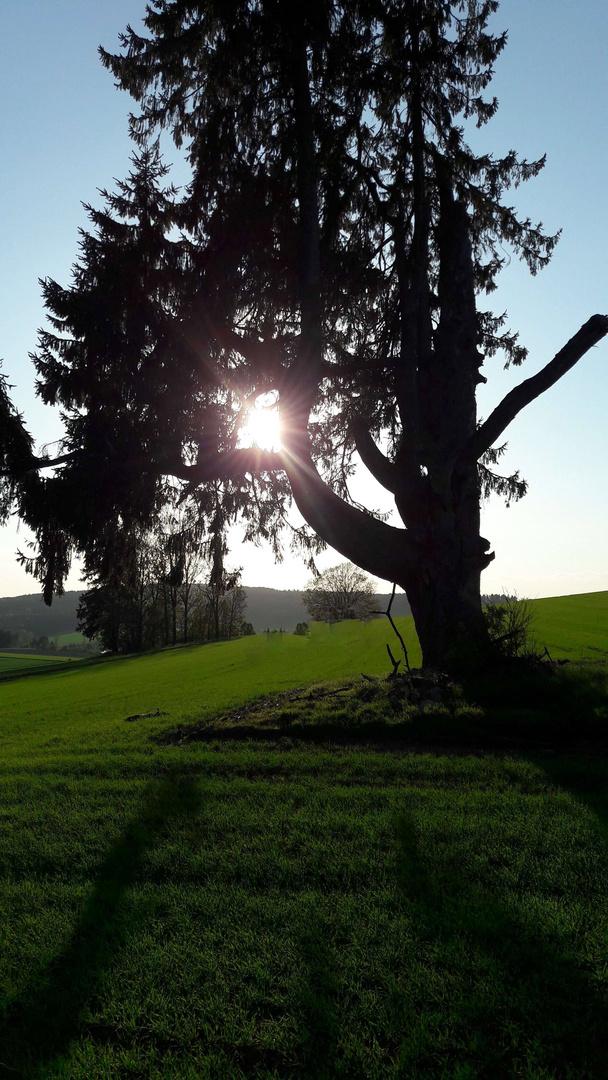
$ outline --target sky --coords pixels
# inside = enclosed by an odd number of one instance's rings
[[[141,0],[1,0],[3,33],[0,43],[0,174],[0,352],[15,402],[40,446],[61,438],[58,412],[43,405],[34,395],[34,369],[28,357],[45,317],[37,279],[48,276],[66,285],[77,253],[77,228],[88,224],[82,203],[101,204],[98,190],[127,175],[132,148],[126,125],[132,99],[118,89],[98,59],[97,45],[117,50],[119,33],[129,23],[138,30],[146,4]],[[509,42],[498,63],[492,89],[501,103],[496,117],[475,136],[475,148],[501,154],[512,148],[531,160],[547,153],[547,165],[541,175],[510,194],[512,205],[551,231],[564,230],[550,266],[534,279],[515,258],[501,275],[499,291],[486,301],[495,310],[505,310],[530,354],[523,368],[504,371],[499,357],[485,363],[487,385],[480,388],[480,415],[487,416],[510,388],[542,368],[593,313],[608,313],[607,233],[608,117],[608,3],[598,0],[503,0],[493,25],[509,31]],[[529,483],[529,495],[509,508],[493,497],[483,508],[482,534],[490,540],[497,557],[481,578],[483,592],[508,592],[532,598],[608,589],[608,343],[607,339],[589,353],[559,383],[518,416],[506,433],[509,445],[504,471],[519,470]],[[286,588],[303,588],[310,575],[302,560],[289,555],[277,567],[269,550],[242,544],[238,529],[231,537],[231,564],[243,567],[244,584]],[[0,530],[0,596],[36,592],[38,584],[16,564],[15,551],[27,543],[27,534],[15,524]],[[385,494],[361,469],[353,493],[372,508],[389,509]],[[187,179],[176,152],[166,144],[165,158],[176,163],[175,182]],[[330,549],[319,558],[320,569],[344,560]],[[76,568],[67,587],[81,588]]]

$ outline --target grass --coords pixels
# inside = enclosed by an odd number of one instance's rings
[[[278,635],[77,666],[0,686],[3,771],[0,776],[0,1001],[0,1077],[96,1079],[109,1078],[285,1078],[593,1080],[606,1077],[608,998],[606,878],[608,871],[608,769],[603,758],[564,754],[540,722],[541,702],[534,702],[541,741],[515,754],[484,747],[483,734],[505,731],[496,704],[467,707],[455,700],[421,716],[412,707],[392,707],[384,683],[362,680],[357,673],[386,672],[386,627],[318,627],[310,640]],[[547,717],[561,701],[563,717],[573,709],[597,730],[606,689],[602,673],[559,673]],[[126,716],[157,707],[168,714],[125,723]],[[478,740],[468,748],[449,744],[459,730]],[[289,690],[314,681],[313,692]],[[183,744],[168,740],[179,728]]]
[[[71,644],[80,644],[84,645],[88,643],[88,639],[80,632],[66,633],[54,636],[54,640],[58,648]]]
[[[0,653],[0,679],[8,675],[23,674],[30,671],[40,672],[50,665],[66,662],[66,658],[44,655],[9,653]]]
[[[26,734],[31,746],[46,747],[52,726],[54,738],[71,738],[74,722],[80,744],[88,740],[98,748],[100,736],[111,746],[126,716],[158,708],[177,723],[210,714],[241,701],[318,680],[385,671],[388,664],[384,645],[392,631],[380,621],[365,625],[355,622],[329,627],[324,624],[316,625],[309,639],[286,634],[257,635],[232,642],[194,646],[111,660],[79,661],[44,678],[11,681],[1,691],[4,716],[13,720],[0,731],[0,740],[21,740]],[[410,620],[402,620],[410,625],[406,629],[413,660],[420,656]]]
[[[575,660],[605,661],[608,657],[608,591],[544,599],[532,601],[535,614],[532,626],[533,634],[542,645],[547,646],[551,655],[557,658],[565,657]]]

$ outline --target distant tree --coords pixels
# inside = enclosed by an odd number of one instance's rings
[[[243,620],[241,624],[240,631],[240,636],[254,636],[256,632],[252,623],[247,621]]]
[[[103,61],[139,105],[130,127],[139,147],[132,173],[91,217],[70,287],[46,280],[43,295],[50,319],[35,357],[40,395],[63,410],[67,429],[55,476],[37,479],[50,460],[34,456],[30,438],[4,393],[0,394],[0,516],[14,505],[36,533],[38,547],[24,563],[42,582],[46,601],[62,587],[74,548],[109,582],[111,565],[120,566],[120,535],[152,525],[167,497],[168,476],[197,494],[201,522],[218,538],[238,512],[246,521],[247,534],[276,546],[292,498],[307,524],[297,536],[311,554],[327,543],[364,571],[402,586],[410,602],[425,664],[445,669],[492,656],[480,599],[480,575],[494,557],[480,530],[480,499],[493,491],[513,500],[527,489],[521,476],[496,473],[504,431],[521,410],[556,383],[608,330],[608,316],[595,314],[541,371],[512,389],[480,424],[475,397],[485,360],[502,351],[508,363],[520,364],[526,353],[500,312],[486,310],[483,297],[493,292],[500,269],[514,252],[535,273],[546,265],[558,240],[512,207],[510,189],[538,174],[545,161],[473,151],[465,139],[466,123],[482,126],[496,113],[497,100],[485,94],[507,37],[488,28],[498,0],[311,0],[307,4],[284,0],[156,0],[146,6],[143,35],[128,27],[118,55],[102,52]],[[402,525],[395,527],[353,503],[348,486],[355,454],[393,497]],[[281,421],[281,451],[264,451],[247,439],[247,418],[259,396],[272,393]],[[167,185],[154,140],[164,128],[186,149],[193,176],[183,198]]]
[[[294,633],[297,636],[308,636],[309,630],[308,623],[303,621],[297,623]]]
[[[328,569],[311,581],[302,595],[302,600],[312,618],[319,621],[333,622],[348,619],[366,619],[372,617],[379,607],[374,582],[357,567],[349,563],[343,563]]]
[[[49,639],[47,635],[40,635],[37,639],[35,636],[31,643],[31,648],[43,651],[56,651],[56,645],[55,640]]]
[[[240,636],[246,605],[246,592],[240,584],[240,570],[223,572],[221,578],[213,572],[209,581],[201,586],[198,604],[198,612],[195,624],[195,636],[200,640],[220,640]]]
[[[130,599],[125,588],[102,585],[90,589],[82,594],[77,609],[77,630],[90,640],[98,639],[104,650],[111,652],[131,651],[128,633]]]
[[[204,556],[204,547],[199,518],[192,513],[192,507],[187,503],[181,503],[178,498],[177,506],[171,507],[162,512],[153,535],[154,561],[163,599],[166,627],[165,636],[167,643],[176,644],[179,637],[184,643],[188,640],[192,601],[196,583],[209,573],[208,561]]]

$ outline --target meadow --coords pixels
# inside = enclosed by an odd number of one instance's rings
[[[8,676],[21,675],[31,671],[38,673],[44,669],[48,670],[50,665],[66,662],[66,658],[46,655],[36,655],[32,653],[22,653],[12,652],[0,653],[0,679]]]
[[[608,774],[602,741],[608,697],[604,664],[555,673],[551,709],[519,710],[539,737],[510,744],[500,708],[464,703],[424,714],[391,705],[384,691],[390,628],[380,623],[314,627],[310,639],[275,634],[114,660],[85,661],[0,683],[0,912],[0,1076],[101,1080],[107,1078],[409,1078],[604,1079],[608,1057],[608,915],[604,898],[608,865]],[[535,631],[557,654],[606,660],[608,595],[538,601]],[[561,735],[584,727],[594,738],[593,753],[551,739],[551,717],[560,709]],[[410,619],[399,619],[413,664],[420,661]]]

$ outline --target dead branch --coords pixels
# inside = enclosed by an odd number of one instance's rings
[[[393,666],[393,670],[391,678],[397,675],[401,660],[395,660],[391,651],[389,644],[387,642],[386,647],[391,662]]]
[[[411,671],[407,649],[403,638],[395,624],[391,614],[391,609],[396,591],[396,583],[393,583],[391,597],[386,611],[376,611],[371,614],[382,614],[387,616],[394,632],[399,640],[404,655],[406,668]],[[395,662],[388,645],[387,644],[387,650],[394,666]],[[396,673],[396,666],[393,672]]]

